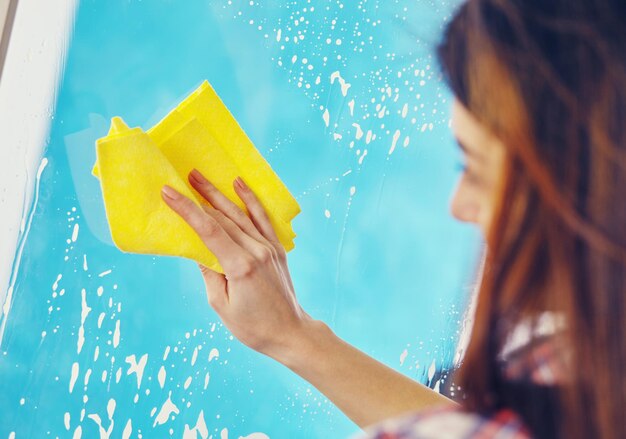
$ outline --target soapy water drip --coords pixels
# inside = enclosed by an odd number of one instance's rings
[[[173,348],[169,345],[165,347],[157,385],[168,392],[169,396],[165,401],[160,402],[160,408],[156,417],[153,422],[153,429],[165,424],[181,412],[183,403],[188,410],[191,405],[191,401],[185,402],[195,392],[201,394],[205,392],[209,386],[209,369],[217,366],[209,366],[209,362],[223,368],[228,362],[227,358],[221,359],[220,351],[212,347],[206,357],[200,355],[212,341],[217,327],[214,322],[209,331],[198,329],[187,332]],[[134,403],[138,402],[139,390],[143,390],[147,398],[150,394],[150,384],[144,389],[142,385],[144,372],[150,361],[148,354],[144,354],[139,357],[135,355],[128,356],[125,360],[127,367],[117,369],[117,373],[113,373],[116,361],[113,355],[110,359],[111,367],[102,371],[102,381],[107,387],[107,392],[111,392],[114,386],[127,384],[126,380],[122,381],[122,371],[125,370],[130,379],[135,375],[138,392],[135,396]],[[113,419],[115,405],[109,401],[108,411],[110,415],[108,424],[103,421],[98,413],[92,413],[86,416],[97,425],[99,433],[101,439],[113,437],[115,431]],[[192,371],[183,385],[175,381],[173,376],[167,382],[165,370],[173,365],[187,363]],[[72,365],[71,379],[69,386],[70,394],[74,391],[81,374],[81,368],[78,361]],[[124,428],[123,437],[128,437],[132,429],[132,423],[129,419],[118,423],[118,428]],[[93,370],[89,367],[84,374],[85,393],[83,403],[87,402],[89,378]],[[205,429],[202,409],[198,423],[191,431],[195,431],[202,436]],[[74,431],[74,437],[78,438],[82,437],[82,429],[79,425]],[[70,412],[64,412],[64,423],[68,423],[72,416]],[[82,422],[84,418],[84,406],[78,419]],[[225,332],[226,339],[231,342],[234,338]],[[195,385],[192,377],[198,377],[198,381]],[[226,353],[230,352],[230,348],[226,348]],[[98,362],[94,358],[94,366]],[[101,347],[97,344],[96,351]],[[120,346],[124,343],[121,339]]]
[[[361,86],[355,97],[362,102],[359,107],[365,112],[361,117],[364,121],[373,116],[385,118],[394,113],[404,119],[415,113],[423,119],[438,114],[437,107],[440,102],[435,102],[432,111],[417,105],[408,106],[407,98],[411,103],[422,96],[417,92],[429,82],[434,82],[435,72],[431,67],[432,55],[424,54],[420,57],[411,53],[404,54],[401,59],[394,53],[384,53],[382,44],[376,42],[384,37],[377,34],[376,29],[382,22],[380,18],[373,18],[379,8],[379,2],[362,2],[352,5],[329,1],[327,19],[320,22],[315,14],[309,18],[314,8],[302,7],[295,2],[286,2],[281,7],[302,19],[306,16],[306,32],[301,32],[301,28],[279,16],[275,18],[259,16],[256,4],[249,7],[239,4],[233,18],[242,19],[260,28],[269,48],[279,48],[281,55],[275,58],[279,67],[288,69],[290,81],[305,89],[305,94],[318,102],[323,94],[327,101],[320,107],[329,128],[334,128],[330,121],[330,103],[333,97],[332,86],[339,79],[340,93],[345,99],[354,84],[345,80],[341,71],[349,66],[350,56],[357,58],[365,46],[379,55],[375,55],[372,71],[357,73],[354,79],[363,78],[369,79],[369,85]],[[350,13],[357,17],[352,24],[338,17],[346,17],[345,9],[350,9]],[[344,43],[354,48],[353,53],[339,49]],[[383,133],[391,138],[395,135],[381,127]],[[403,23],[407,19],[406,15],[395,14]],[[418,123],[417,117],[410,117],[412,127]],[[369,106],[377,104],[377,110],[368,110]],[[446,123],[445,118],[439,118],[436,123]],[[330,60],[331,56],[336,56],[334,67]],[[248,20],[247,16],[254,16],[255,20]],[[328,83],[322,80],[325,76],[329,79]],[[339,133],[343,139],[347,137],[344,133]],[[275,37],[271,39],[269,29]],[[328,24],[329,20],[331,25],[329,34]],[[311,97],[310,90],[316,90]],[[335,33],[339,33],[340,37],[336,38]],[[382,93],[376,96],[376,90]],[[405,98],[400,100],[402,92]],[[394,1],[399,5],[404,2]],[[340,69],[335,68],[338,62]],[[376,68],[381,63],[383,67]]]
[[[18,248],[11,272],[11,278],[0,317],[0,344],[2,343],[3,337],[13,298],[13,293],[18,273],[16,268],[21,266],[20,265],[25,243],[31,227],[34,214],[37,208],[39,197],[39,192],[41,177],[48,164],[48,160],[45,156],[41,161],[37,172],[35,184],[35,193],[33,202],[29,212],[24,217],[18,241]]]
[[[272,53],[279,52],[273,59],[279,67],[287,71],[290,82],[295,83],[311,101],[313,107],[319,108],[324,126],[333,140],[356,151],[357,173],[348,178],[358,178],[361,167],[367,164],[368,148],[354,148],[362,143],[375,149],[384,147],[388,149],[380,182],[375,210],[379,211],[391,155],[397,153],[399,145],[406,149],[411,143],[411,137],[417,137],[439,125],[449,122],[438,106],[447,103],[432,67],[433,59],[431,53],[405,54],[385,53],[380,42],[385,38],[375,31],[381,23],[377,13],[379,2],[361,1],[351,5],[329,0],[324,20],[320,22],[309,6],[300,5],[296,2],[288,2],[280,6],[291,13],[292,21],[284,20],[284,14],[262,16],[257,8],[263,6],[259,3],[248,6],[239,3],[233,17],[258,27]],[[356,72],[350,69],[352,57],[357,59],[365,47],[375,54],[371,72]],[[336,318],[338,302],[339,268],[349,213],[349,207],[343,222],[338,245],[335,284],[336,293],[333,308],[333,322]],[[437,98],[428,109],[421,100],[422,89],[428,84],[437,92]],[[300,199],[312,192],[333,182],[330,178],[299,194],[295,199]],[[340,9],[350,9],[350,13],[358,18],[349,26],[344,18],[347,14]],[[406,22],[406,14],[396,12],[395,19]],[[300,20],[305,20],[307,32],[301,32]],[[355,48],[353,52],[344,50],[346,45]],[[350,112],[344,112],[347,101]],[[396,0],[395,5],[404,4]]]
[[[110,295],[118,291],[116,284],[106,290],[110,296],[105,300],[105,290],[102,285],[98,286],[95,292],[82,287],[80,296],[81,308],[80,327],[77,333],[77,356],[84,352],[84,347],[94,348],[92,368],[83,360],[75,361],[72,365],[68,389],[70,394],[76,393],[78,382],[84,374],[84,384],[83,407],[79,416],[75,418],[80,423],[86,418],[85,410],[88,399],[88,390],[93,366],[105,366],[101,369],[102,381],[109,393],[114,386],[126,384],[122,379],[122,373],[124,368],[128,375],[135,374],[137,390],[141,388],[144,371],[149,361],[149,354],[143,354],[139,360],[133,355],[126,357],[127,367],[117,366],[116,357],[111,353],[123,344],[120,327],[122,304]],[[186,343],[196,343],[195,347],[187,349],[180,341],[174,348],[177,357],[171,358],[167,366],[180,362],[181,357],[185,362],[190,355],[189,364],[197,370],[194,376],[206,376],[202,391],[207,391],[209,372],[206,365],[210,361],[226,364],[228,360],[218,361],[219,351],[214,347],[205,362],[199,361],[199,353],[209,341],[196,338],[202,336],[203,330],[193,330],[185,334]],[[104,422],[96,412],[86,416],[98,426],[100,438],[109,438],[114,430],[113,411],[109,402],[110,423]],[[98,319],[98,327],[100,335],[109,326],[108,334],[113,337],[107,340],[106,344],[102,344],[106,339],[91,333],[87,336],[85,326],[92,311],[99,311],[98,307],[104,307]],[[65,280],[63,273],[59,273],[52,284],[53,295],[64,290],[63,285]],[[183,389],[190,394],[203,385],[201,382],[194,386],[189,378]],[[127,436],[132,429],[131,420],[125,421],[117,426],[123,428]],[[63,415],[63,424],[69,424],[72,413],[67,411]],[[74,438],[82,437],[82,429],[79,424],[74,430]],[[164,362],[170,353],[170,346],[166,346]],[[216,327],[214,323],[209,334],[211,340]],[[91,303],[89,297],[97,297],[102,300]],[[150,395],[150,388],[145,388],[145,394]],[[163,380],[163,388],[171,387]],[[112,274],[113,270],[106,270],[106,275]],[[138,393],[133,401],[137,404]],[[227,338],[232,341],[232,335]],[[85,275],[90,276],[88,270]],[[186,408],[190,407],[189,401]]]

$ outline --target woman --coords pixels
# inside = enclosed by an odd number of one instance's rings
[[[284,252],[256,196],[239,180],[233,185],[250,212],[248,218],[197,172],[190,174],[191,184],[213,205],[202,210],[166,186],[163,199],[195,229],[221,262],[225,276],[201,267],[210,303],[236,337],[250,347],[279,361],[312,383],[372,437],[455,438],[626,438],[626,380],[622,377],[626,359],[626,165],[626,4],[621,0],[472,0],[462,5],[448,26],[438,52],[445,76],[456,97],[453,113],[453,128],[468,161],[451,206],[456,218],[478,224],[486,237],[487,250],[471,341],[454,383],[461,385],[463,397],[457,404],[381,364],[337,338],[324,323],[314,320],[297,304]]]

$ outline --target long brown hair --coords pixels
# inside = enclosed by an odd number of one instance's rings
[[[444,75],[456,96],[480,122],[502,140],[508,151],[494,219],[486,239],[488,247],[471,341],[456,380],[465,392],[464,406],[484,413],[508,406],[519,413],[536,437],[626,439],[626,216],[626,1],[617,0],[471,0],[463,4],[447,27],[438,52]],[[562,358],[569,366],[559,386],[539,386],[528,381],[510,382],[502,378],[498,355],[507,337],[520,322],[539,315],[544,310],[562,315],[565,328],[561,342],[566,346]]]

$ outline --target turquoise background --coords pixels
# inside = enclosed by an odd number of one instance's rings
[[[186,426],[195,427],[201,410],[210,436],[238,438],[258,431],[274,438],[342,438],[359,430],[315,389],[284,367],[248,349],[232,337],[207,304],[197,266],[188,260],[122,253],[111,244],[98,182],[89,172],[95,158],[94,141],[107,133],[110,118],[119,114],[132,126],[150,127],[207,78],[247,133],[299,202],[303,212],[293,221],[297,246],[289,255],[290,269],[301,305],[314,317],[326,321],[339,336],[392,367],[432,387],[441,386],[440,375],[451,366],[479,242],[477,231],[450,218],[447,206],[458,175],[459,152],[454,148],[449,129],[450,96],[441,80],[432,50],[456,2],[396,1],[137,1],[81,0],[78,9],[44,155],[47,162],[38,185],[38,202],[31,207],[32,224],[20,238],[24,248],[12,274],[14,293],[0,350],[0,438],[14,432],[16,438],[75,437],[77,428],[83,437],[121,437],[125,426],[132,425],[132,437],[182,437]],[[77,354],[82,288],[90,311],[84,322],[85,343]],[[140,388],[126,358],[134,355],[136,359],[148,354]],[[156,416],[169,396],[180,412],[156,427]],[[337,71],[351,86],[344,97],[338,82],[331,84],[331,75]],[[357,138],[355,123],[376,137],[370,142]],[[72,364],[79,370],[73,392],[69,391]],[[120,346],[112,343],[116,322],[120,321]],[[162,365],[168,374],[162,389],[157,378]],[[213,347],[219,351],[218,359],[207,360]],[[76,242],[71,239],[75,224],[80,225]],[[401,135],[390,155],[396,129]],[[99,416],[103,429],[99,434],[94,415]],[[196,363],[192,365],[193,350],[200,346]],[[328,127],[322,114],[329,112]],[[211,379],[204,389],[207,371]]]

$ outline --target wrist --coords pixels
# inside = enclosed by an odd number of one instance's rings
[[[301,321],[298,327],[288,333],[280,346],[272,351],[265,354],[269,356],[292,370],[296,372],[318,355],[327,340],[335,336],[331,329],[323,321],[314,319],[307,316],[307,318]]]

